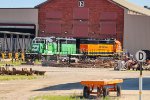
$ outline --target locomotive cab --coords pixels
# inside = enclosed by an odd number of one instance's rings
[[[39,53],[37,54],[42,53],[44,52],[43,49],[45,45],[45,41],[43,40],[36,40],[36,39],[32,41],[31,52],[34,53]]]
[[[33,39],[32,42],[31,46],[27,53],[25,54],[25,58],[28,59],[37,59],[35,58],[40,59],[41,59],[42,55],[47,55],[49,52],[49,54],[52,53],[52,49],[50,48],[51,46],[52,44],[53,46],[52,42],[53,42],[51,38],[45,38],[37,37]]]
[[[53,43],[52,44],[53,40],[50,38],[43,38],[37,37],[39,38],[35,38],[32,42],[31,51],[33,53],[43,54],[52,53],[53,49],[52,51],[52,47]]]
[[[116,40],[115,39],[115,43],[114,52],[115,52],[119,54],[120,54],[124,51],[122,51],[122,47],[120,41]]]

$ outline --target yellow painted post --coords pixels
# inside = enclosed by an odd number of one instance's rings
[[[21,58],[23,62],[25,59],[25,54],[23,53],[21,53]]]
[[[15,55],[15,59],[18,60],[19,54],[18,56],[18,52],[16,52]]]
[[[12,53],[9,53],[8,56],[9,59],[12,59]]]
[[[2,55],[2,59],[5,59],[5,53],[3,51]]]

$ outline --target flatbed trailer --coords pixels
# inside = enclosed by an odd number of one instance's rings
[[[121,86],[117,84],[122,83],[123,83],[123,79],[108,79],[106,80],[91,81],[81,81],[80,84],[82,84],[84,87],[83,91],[83,95],[86,99],[87,98],[91,95],[89,94],[97,94],[98,97],[102,95],[104,96],[102,97],[105,97],[109,95],[109,92],[117,92],[117,96],[121,96]],[[97,91],[98,92],[93,92],[93,91],[96,87]]]

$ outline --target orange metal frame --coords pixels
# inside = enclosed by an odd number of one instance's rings
[[[117,91],[116,88],[117,84],[124,82],[123,81],[123,79],[112,79],[114,80],[110,79],[112,80],[107,80],[93,81],[81,81],[81,84],[88,87],[90,91],[90,94],[98,94],[98,92],[91,92],[95,89],[93,88],[97,88],[101,89],[105,86],[112,86],[112,88],[108,88],[108,91],[111,92],[116,92]]]

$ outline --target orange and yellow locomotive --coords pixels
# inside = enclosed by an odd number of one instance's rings
[[[98,40],[91,40],[83,39],[82,41],[81,39],[80,48],[80,52],[85,53],[89,56],[107,56],[120,55],[122,52],[122,47],[120,42],[114,39]]]

